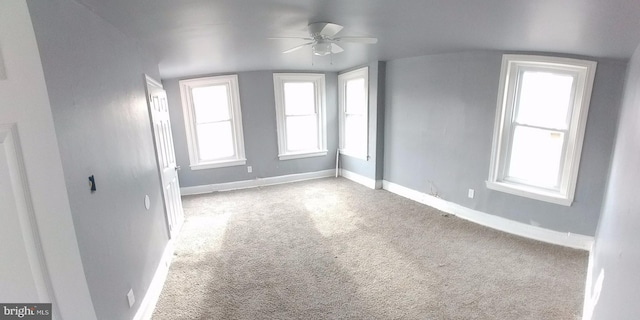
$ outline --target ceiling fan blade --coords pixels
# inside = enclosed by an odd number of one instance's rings
[[[334,36],[343,29],[343,26],[336,24],[331,23],[327,23],[324,27],[321,32],[321,34],[326,36],[328,37],[332,37]]]
[[[317,34],[322,35],[326,37],[332,37],[334,36],[343,29],[343,26],[337,24],[324,22],[320,22],[314,23],[309,24],[309,32],[312,36]]]
[[[305,40],[309,41],[313,40],[313,38],[305,37],[269,37],[268,40],[287,40],[292,39],[301,40]]]
[[[300,49],[306,46],[313,44],[313,42],[310,42],[303,44],[289,49],[282,52],[285,53],[289,53]]]
[[[339,53],[344,51],[344,49],[338,45],[334,43],[331,43],[331,52],[334,53]]]
[[[378,38],[368,37],[338,37],[340,38],[335,38],[332,40],[339,42],[348,42],[357,43],[374,44],[378,42]]]

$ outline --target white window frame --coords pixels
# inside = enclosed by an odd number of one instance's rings
[[[340,154],[344,154],[349,156],[368,161],[369,141],[369,90],[368,67],[365,67],[358,69],[338,75],[339,91],[339,138],[340,136],[339,144]],[[346,118],[348,115],[346,111],[346,85],[348,81],[357,79],[364,78],[365,88],[366,110],[364,116],[366,123],[365,129],[366,141],[366,145],[364,149],[364,153],[360,153],[356,151],[345,148],[346,132]]]
[[[190,162],[190,169],[195,170],[208,169],[225,167],[242,165],[246,164],[242,123],[241,108],[239,94],[238,75],[226,75],[222,76],[208,77],[184,80],[179,81],[187,139]],[[223,85],[227,87],[227,94],[230,110],[233,143],[235,151],[234,156],[218,159],[212,161],[200,160],[196,127],[196,119],[192,96],[192,92],[193,88]]]
[[[572,204],[574,197],[585,130],[596,67],[596,62],[592,61],[564,58],[528,55],[503,55],[495,122],[489,179],[486,184],[489,189],[495,190],[529,198],[567,206]],[[510,153],[510,144],[516,104],[516,95],[519,76],[521,70],[538,70],[548,72],[572,73],[576,75],[573,100],[566,140],[563,151],[563,159],[561,164],[558,188],[553,189],[543,188],[506,179],[506,170]]]
[[[285,160],[309,157],[325,156],[328,152],[326,138],[326,103],[325,74],[303,73],[273,73],[277,128],[279,153],[278,155],[280,160]],[[285,82],[314,82],[316,115],[318,132],[318,148],[301,151],[290,151],[287,146],[287,136],[286,119],[284,97],[284,86]]]

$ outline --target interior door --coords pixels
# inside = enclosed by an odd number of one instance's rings
[[[148,76],[145,76],[146,80],[147,93],[147,97],[151,120],[157,161],[161,180],[163,187],[163,193],[166,217],[170,238],[174,238],[177,234],[184,219],[177,171],[179,170],[176,161],[173,142],[166,93],[161,84]]]

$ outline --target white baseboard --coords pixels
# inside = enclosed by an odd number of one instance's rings
[[[340,169],[340,176],[365,186],[372,189],[380,189],[382,186],[382,181],[378,181],[344,169]]]
[[[181,187],[181,195],[191,195],[209,193],[219,191],[225,191],[250,188],[287,183],[330,177],[335,177],[335,169],[329,169],[320,171],[271,177],[225,183],[213,184],[189,187]]]
[[[586,250],[590,250],[594,240],[593,236],[589,236],[578,234],[560,232],[526,224],[468,208],[452,202],[393,183],[385,180],[383,183],[383,189],[415,201],[432,207],[442,211],[487,227],[524,237],[540,241],[572,248]]]
[[[134,320],[150,320],[154,311],[164,285],[169,269],[174,250],[173,244],[173,240],[170,240],[167,244],[163,253],[162,259],[159,263],[148,289],[133,319]]]

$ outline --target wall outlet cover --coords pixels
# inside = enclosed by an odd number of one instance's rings
[[[131,288],[127,294],[127,297],[130,309],[134,304],[135,302],[135,297],[132,289]]]

